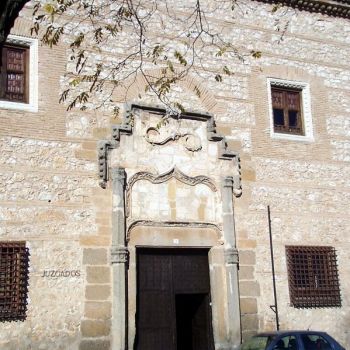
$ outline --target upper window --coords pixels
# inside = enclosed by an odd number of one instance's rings
[[[317,246],[286,246],[287,263],[290,298],[292,306],[299,308],[326,307],[341,307],[340,289],[339,284],[335,249],[333,247]]]
[[[281,138],[293,140],[309,141],[313,140],[311,113],[309,86],[305,83],[269,78],[268,81],[268,91],[270,104],[271,136],[275,138]]]
[[[0,321],[10,321],[23,320],[26,318],[27,300],[28,270],[29,256],[28,248],[25,247],[25,242],[0,242]]]
[[[293,90],[276,87],[272,86],[271,90],[272,100],[273,116],[273,120],[274,132],[287,133],[299,135],[304,135],[303,129],[301,111],[300,103],[301,97],[301,90]]]
[[[37,58],[38,45],[36,39],[21,37],[10,35],[2,50],[2,64],[0,70],[0,108],[20,109],[30,111],[37,111],[38,107],[38,56]]]
[[[28,87],[29,68],[28,65],[28,55],[29,51],[27,47],[23,47],[11,45],[4,45],[2,52],[2,65],[0,71],[0,99],[4,100],[27,103],[29,94]]]

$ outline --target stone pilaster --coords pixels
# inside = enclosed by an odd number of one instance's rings
[[[236,246],[236,240],[234,220],[233,202],[234,178],[229,176],[223,179],[222,190],[223,223],[223,233],[225,241],[225,246],[224,251],[226,276],[227,298],[227,321],[228,329],[226,337],[229,345],[228,349],[237,349],[241,341],[240,318],[240,311],[238,279],[238,262],[239,264],[238,252]]]
[[[126,346],[126,267],[128,259],[128,251],[125,245],[125,190],[126,174],[124,168],[113,168],[111,171],[113,197],[112,206],[112,237],[111,258],[113,282],[113,294],[112,303],[113,307],[112,314],[112,350],[125,350]]]

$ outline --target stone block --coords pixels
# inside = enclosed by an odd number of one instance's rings
[[[87,150],[92,150],[96,151],[97,149],[97,142],[93,141],[86,141],[82,143],[82,149]]]
[[[97,159],[97,150],[76,150],[75,155],[77,158],[81,159],[90,160],[92,161]]]
[[[87,236],[82,236],[80,239],[80,244],[83,246],[109,246],[110,244],[110,237],[106,235],[99,235],[97,236],[91,235]]]
[[[240,250],[239,253],[239,260],[241,265],[255,265],[256,261],[255,251],[245,250]]]
[[[256,248],[257,244],[256,240],[248,239],[239,239],[239,242],[238,240],[237,245],[239,249]]]
[[[227,143],[229,150],[236,151],[240,151],[242,149],[242,145],[241,141],[233,140],[227,140]]]
[[[101,248],[94,249],[92,248],[85,248],[83,252],[83,264],[92,265],[102,265],[107,263],[107,249]]]
[[[97,340],[92,340],[88,339],[90,340],[82,340],[79,346],[79,350],[109,350],[110,348],[110,341],[106,339],[107,340],[95,339]]]
[[[83,320],[81,323],[81,333],[83,337],[95,337],[108,336],[110,332],[111,324],[110,326],[110,321],[104,320],[105,321],[95,320]]]
[[[232,129],[233,129],[233,125],[229,124],[217,123],[217,125],[216,129],[218,133],[224,135],[224,136],[228,136],[231,135]]]
[[[110,319],[111,317],[111,308],[112,306],[110,302],[93,302],[89,301],[85,303],[85,317],[91,319],[97,319],[101,320]]]
[[[239,279],[242,280],[250,280],[254,279],[254,267],[252,266],[240,266],[239,271]]]
[[[253,336],[258,332],[254,331],[250,331],[252,330],[244,331],[243,329],[242,333],[242,337],[243,343],[246,339],[247,340]]]
[[[88,285],[86,288],[85,292],[85,296],[87,300],[106,300],[110,297],[111,293],[111,289],[109,285]]]
[[[246,330],[257,331],[259,322],[258,321],[258,315],[256,314],[248,314],[246,315],[242,315],[241,319],[242,323],[242,330]]]
[[[95,128],[93,131],[93,136],[98,139],[102,139],[107,137],[108,133],[110,133],[110,132],[109,128]]]
[[[244,314],[256,314],[257,312],[257,300],[254,298],[241,298],[240,301],[240,305],[241,313]]]
[[[87,276],[87,282],[89,283],[98,284],[102,284],[109,283],[111,279],[110,273],[110,269],[109,267],[101,266],[88,266],[86,270]]]
[[[99,225],[98,230],[98,234],[101,235],[109,235],[111,234],[111,230],[112,230],[111,226]]]
[[[250,169],[242,169],[241,174],[242,180],[247,181],[256,181],[256,172],[254,170]]]
[[[260,288],[258,282],[254,281],[241,281],[239,284],[240,292],[241,296],[260,296]]]

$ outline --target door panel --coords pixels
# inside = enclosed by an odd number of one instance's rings
[[[137,249],[137,286],[138,290],[137,297],[137,334],[135,344],[135,350],[209,350],[213,349],[210,306],[210,291],[208,257],[208,250],[200,249]]]

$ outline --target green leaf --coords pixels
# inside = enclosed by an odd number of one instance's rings
[[[55,12],[55,10],[54,6],[51,4],[48,3],[43,6],[43,10],[47,13],[51,15]]]
[[[198,97],[201,97],[201,93],[198,87],[196,86],[195,85],[194,90],[195,92]]]
[[[182,114],[186,113],[185,109],[180,103],[176,102],[174,104],[175,108],[179,109]]]
[[[259,51],[252,50],[251,53],[252,57],[256,59],[258,59],[262,57],[262,53],[263,52]]]
[[[222,82],[222,76],[219,74],[218,73],[215,77],[215,80],[218,82]]]
[[[229,76],[233,75],[234,73],[230,71],[228,67],[226,66],[224,66],[223,69],[224,74],[228,75]]]
[[[187,65],[187,61],[185,59],[179,51],[175,51],[174,55],[177,60],[178,60],[181,65],[185,66]]]

